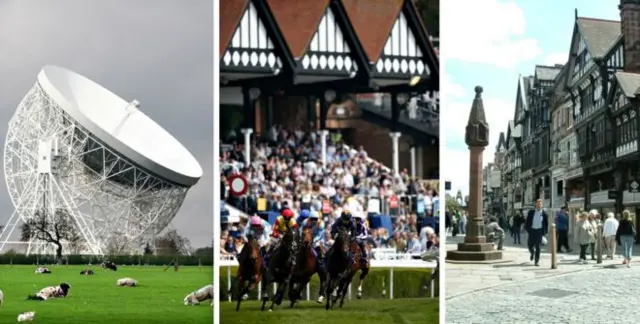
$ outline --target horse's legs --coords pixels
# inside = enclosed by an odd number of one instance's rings
[[[293,308],[298,298],[298,294],[296,294],[297,290],[298,289],[295,289],[296,284],[296,280],[294,280],[292,279],[289,284],[288,287],[288,295],[290,302],[290,308]]]
[[[325,295],[329,297],[332,292],[332,280],[331,275],[327,270],[326,276],[326,280],[324,284],[325,286]],[[327,298],[326,301],[326,307],[325,305],[326,310],[329,310],[331,305],[331,298]]]
[[[366,267],[360,270],[362,271],[359,278],[359,282],[357,294],[357,299],[361,299],[362,297],[363,284],[364,280],[368,274],[370,268]]]
[[[271,280],[270,275],[266,271],[263,276],[262,285],[262,303],[261,310],[264,311],[265,309],[266,304],[269,299],[269,292],[268,294],[269,289],[269,285]]]
[[[348,293],[349,287],[352,281],[353,275],[354,275],[351,271],[343,280],[341,288],[342,289],[340,298],[340,305],[338,306],[342,307],[346,296]]]
[[[239,311],[241,303],[243,299],[242,297],[246,292],[246,290],[244,286],[244,279],[243,279],[240,277],[238,277],[237,282],[237,297],[236,295],[237,300],[236,311]]]
[[[319,280],[320,282],[320,287],[318,293],[318,297],[317,301],[318,303],[322,303],[326,295],[325,293],[325,289],[327,289],[323,286],[326,284],[326,273],[327,273],[326,269],[322,269],[322,267],[318,267],[317,271]]]

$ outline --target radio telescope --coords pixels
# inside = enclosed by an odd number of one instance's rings
[[[37,81],[23,99],[10,121],[4,148],[4,169],[7,188],[15,210],[0,237],[0,252],[19,223],[26,222],[39,212],[48,217],[61,210],[68,214],[86,245],[83,252],[103,256],[107,247],[117,246],[120,251],[144,243],[168,226],[183,202],[188,191],[202,177],[202,168],[190,152],[166,131],[138,109],[140,103],[136,100],[128,102],[96,83],[72,71],[56,66],[45,66],[38,75]]]

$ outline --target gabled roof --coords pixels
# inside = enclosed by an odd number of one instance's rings
[[[344,6],[349,18],[362,45],[370,63],[376,63],[381,55],[392,28],[403,7],[404,0],[341,0]],[[304,2],[303,0],[295,0]]]
[[[576,25],[580,34],[584,37],[587,49],[592,57],[593,58],[600,58],[604,56],[613,45],[620,35],[621,33],[621,26],[619,21],[606,20],[600,19],[581,17],[576,18]]]
[[[616,80],[619,87],[628,98],[634,98],[638,95],[640,95],[640,74],[631,73],[623,72],[616,72],[615,75]]]
[[[301,58],[304,54],[316,31],[322,17],[329,4],[329,0],[315,0],[311,1],[291,0],[266,0],[294,58]]]
[[[557,75],[554,81],[554,92],[563,92],[565,89],[567,80],[568,70],[569,72],[568,65],[569,64],[564,64],[561,70]]]
[[[237,26],[240,22],[243,13],[250,0],[225,0],[224,6],[220,6],[220,22],[219,26],[220,30],[219,50],[220,56],[222,56],[230,43]]]
[[[562,65],[548,66],[540,65],[536,65],[535,68],[535,73],[534,77],[539,80],[548,81],[553,81],[560,72],[562,68]]]

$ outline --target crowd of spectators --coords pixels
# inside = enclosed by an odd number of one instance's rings
[[[368,219],[370,226],[376,216],[382,213],[390,216],[391,226],[371,226],[369,242],[372,248],[394,248],[399,252],[418,254],[438,248],[438,193],[425,182],[412,179],[404,169],[397,175],[380,163],[370,158],[361,146],[357,151],[346,146],[339,132],[329,133],[326,145],[326,165],[322,165],[322,146],[320,133],[316,131],[304,131],[300,129],[289,129],[273,126],[263,139],[256,138],[252,141],[250,165],[245,165],[245,151],[241,136],[230,135],[227,140],[228,145],[222,148],[221,154],[222,190],[226,203],[250,215],[256,214],[266,219],[267,212],[279,212],[286,206],[298,214],[303,210],[315,210],[322,214],[327,229],[346,208],[353,214],[360,213]],[[234,254],[241,250],[243,242],[236,236],[246,224],[246,219],[241,219],[239,223],[224,224],[221,245],[222,254]],[[235,197],[228,192],[228,178],[236,174],[242,174],[248,181],[248,193],[242,197]],[[397,205],[388,203],[392,196],[399,197]]]

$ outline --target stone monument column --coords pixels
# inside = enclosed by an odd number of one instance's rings
[[[483,90],[479,85],[475,89],[476,94],[474,99],[465,132],[465,141],[469,148],[470,152],[470,173],[468,209],[468,216],[467,230],[464,243],[459,243],[457,251],[447,251],[447,261],[460,262],[482,262],[500,260],[502,259],[502,251],[496,251],[492,243],[486,243],[485,230],[485,226],[482,213],[483,211],[483,194],[482,190],[483,174],[483,167],[482,154],[486,146],[489,146],[489,127],[486,118],[481,95]]]

